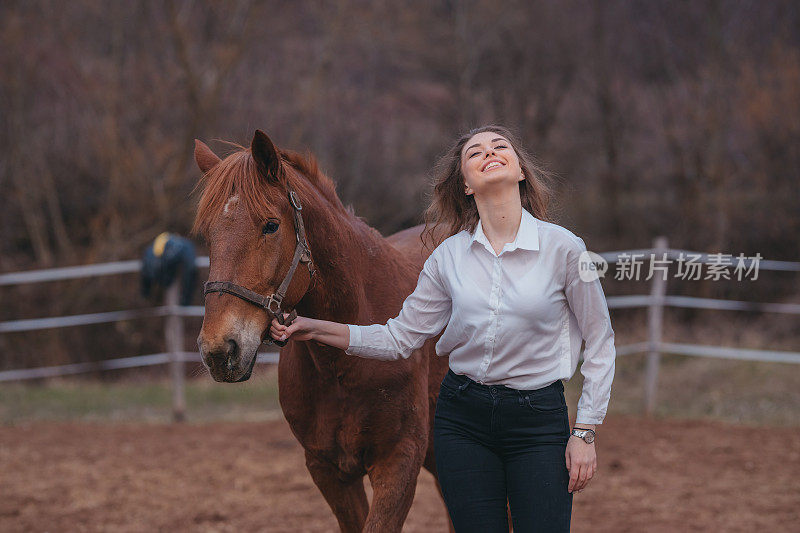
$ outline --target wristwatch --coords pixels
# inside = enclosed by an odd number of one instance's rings
[[[572,428],[571,435],[578,437],[585,441],[586,443],[590,444],[594,442],[595,436],[595,431],[590,429],[584,429]]]

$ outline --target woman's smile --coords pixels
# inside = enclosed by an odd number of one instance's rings
[[[503,163],[496,159],[493,159],[484,164],[482,168],[482,172],[486,172],[495,168],[498,168],[506,165]]]

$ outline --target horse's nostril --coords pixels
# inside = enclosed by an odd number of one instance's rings
[[[235,340],[229,339],[226,343],[226,354],[229,360],[235,357],[238,351],[238,346]]]
[[[229,372],[233,370],[234,366],[238,353],[238,346],[235,340],[229,338],[226,342],[225,351],[226,365]]]
[[[231,372],[237,366],[240,353],[238,343],[233,339],[226,339],[221,345],[217,345],[208,349],[204,356],[204,362],[211,368]]]

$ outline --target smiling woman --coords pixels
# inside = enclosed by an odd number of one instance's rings
[[[461,136],[447,153],[439,161],[434,171],[435,178],[432,201],[425,214],[427,228],[423,236],[429,240],[429,247],[439,245],[434,236],[438,234],[438,225],[447,224],[447,236],[463,230],[474,232],[480,218],[475,198],[475,186],[482,190],[488,185],[509,180],[517,184],[517,192],[511,187],[500,188],[505,191],[504,201],[514,201],[515,191],[522,208],[535,215],[541,220],[550,221],[549,207],[552,196],[552,174],[523,148],[509,129],[496,125],[487,125],[473,130]],[[487,180],[471,180],[466,170],[476,167]],[[493,168],[482,168],[491,164]],[[487,152],[493,157],[486,158]],[[483,173],[484,169],[492,172]]]
[[[436,344],[436,355],[449,356],[449,370],[442,383],[434,417],[435,470],[456,532],[508,532],[508,508],[516,532],[542,531],[561,532],[570,530],[572,494],[585,488],[597,467],[594,439],[596,424],[601,424],[607,411],[615,365],[614,333],[600,279],[582,280],[579,274],[579,257],[587,251],[583,239],[547,219],[548,198],[547,173],[533,162],[506,128],[490,125],[464,134],[441,160],[436,173],[433,200],[426,213],[427,233],[435,246],[422,268],[416,288],[405,300],[399,314],[384,324],[346,324],[301,317],[288,327],[273,321],[269,334],[280,339],[313,340],[343,349],[347,354],[386,361],[405,361],[429,338],[444,330]],[[583,390],[578,403],[576,426],[571,432],[563,382],[575,375],[584,339]],[[439,224],[449,226],[441,243],[433,237]]]

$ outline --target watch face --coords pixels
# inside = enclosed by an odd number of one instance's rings
[[[584,436],[584,438],[585,442],[590,443],[592,443],[594,440],[594,433],[590,432],[586,432],[586,433]]]

